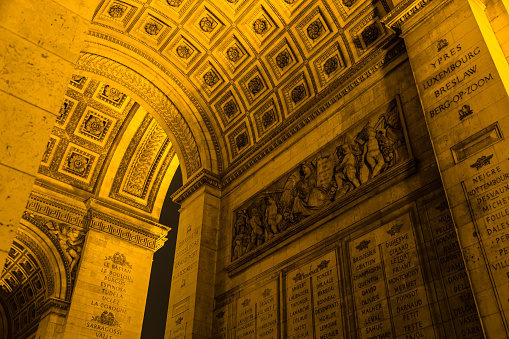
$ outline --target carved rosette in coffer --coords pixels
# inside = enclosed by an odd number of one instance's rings
[[[285,175],[271,184],[256,195],[234,210],[232,225],[232,246],[231,259],[233,263],[249,260],[278,242],[295,233],[296,228],[309,226],[310,217],[320,213],[334,210],[347,203],[358,200],[368,192],[385,183],[402,171],[412,158],[407,142],[406,133],[399,99],[395,98],[385,106],[381,107],[367,117],[356,123],[313,155],[298,165]]]

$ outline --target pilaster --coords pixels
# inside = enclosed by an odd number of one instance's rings
[[[80,265],[66,322],[63,338],[110,338],[114,337],[131,338],[139,338],[141,334],[152,261],[154,251],[163,245],[168,228],[153,222],[123,213],[97,200],[92,200],[87,202],[88,212],[85,223],[88,229],[81,257]]]
[[[58,295],[47,300],[45,304],[37,310],[40,317],[37,333],[37,338],[139,338],[141,334],[153,254],[157,250],[164,244],[169,228],[94,198],[84,200],[79,197],[59,194],[51,191],[45,192],[33,191],[26,208],[25,218],[51,239],[54,255],[61,257],[63,277],[55,277],[55,286],[60,286]]]
[[[506,226],[509,222],[509,197],[507,187],[509,176],[509,146],[505,136],[509,135],[509,67],[486,14],[484,4],[477,0],[423,0],[401,2],[384,20],[387,25],[401,32],[404,37],[431,139],[454,222],[485,335],[490,338],[507,338],[509,334],[509,263],[507,259],[509,234]]]
[[[174,263],[166,328],[165,338],[210,338],[212,334],[212,326],[214,293],[215,273],[217,257],[217,235],[219,224],[220,197],[219,182],[216,176],[208,172],[202,171],[198,176],[174,195],[174,201],[181,203],[179,226]]]

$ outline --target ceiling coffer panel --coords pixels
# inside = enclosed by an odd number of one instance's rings
[[[106,0],[97,11],[89,34],[106,37],[110,34],[117,36],[119,32],[125,35],[125,41],[132,44],[142,57],[153,60],[163,60],[157,66],[168,74],[174,74],[202,116],[217,147],[218,158],[223,158],[220,168],[232,169],[231,163],[242,154],[248,154],[249,149],[259,149],[261,144],[283,135],[286,121],[299,112],[310,112],[318,100],[331,92],[331,88],[345,87],[355,80],[356,73],[368,65],[365,60],[392,41],[393,35],[379,21],[389,10],[392,4],[386,0],[365,1],[359,0],[259,0],[255,1],[241,0]],[[221,144],[229,151],[226,157],[219,149]],[[74,104],[70,98],[67,110],[72,110]]]

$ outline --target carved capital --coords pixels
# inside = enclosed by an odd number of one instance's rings
[[[166,240],[166,235],[169,229],[163,225],[147,220],[142,220],[149,226],[157,226],[156,230],[152,230],[144,229],[138,225],[133,224],[124,220],[93,208],[89,208],[87,218],[87,224],[89,228],[113,235],[141,247],[154,251],[156,251],[163,246]]]
[[[202,169],[192,178],[188,181],[178,190],[172,195],[173,202],[180,204],[190,196],[201,187],[205,185],[215,188],[220,190],[222,187],[219,175],[217,175],[207,170]]]
[[[29,211],[55,219],[79,227],[83,227],[83,220],[86,214],[86,210],[57,200],[40,192],[32,191],[29,198],[26,208]],[[76,203],[80,203],[77,200]]]

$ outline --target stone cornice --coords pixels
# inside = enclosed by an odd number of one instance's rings
[[[143,224],[152,226],[158,228],[160,228],[162,232],[166,232],[170,230],[170,228],[155,221],[146,218],[123,208],[117,206],[95,198],[89,198],[87,201],[87,205],[89,209],[91,208],[97,210],[99,210],[93,206],[100,206],[112,211],[118,215],[123,215],[128,216],[134,219],[142,222]],[[101,211],[105,214],[110,214],[103,211]]]
[[[73,204],[67,204],[55,198],[40,192],[32,191],[29,197],[29,201],[27,203],[26,209],[32,212],[47,216],[54,219],[59,220],[72,225],[80,227],[83,227],[83,220],[86,214],[86,209],[82,209]],[[84,202],[76,200],[76,204],[82,203]]]
[[[39,192],[33,191],[30,196],[26,208],[28,213],[32,212],[53,219],[58,220],[85,230],[91,228],[99,230],[106,233],[112,234],[139,246],[155,251],[164,245],[166,235],[170,228],[161,224],[94,198],[89,198],[86,202],[79,200],[75,200],[71,203],[65,203],[52,196]],[[83,204],[83,208],[77,207],[78,204]],[[127,216],[121,220],[120,215]]]
[[[221,184],[219,175],[213,173],[205,169],[202,169],[171,196],[174,202],[180,204],[186,199],[190,196],[202,186],[207,185],[213,187],[217,189],[221,189],[222,185]]]
[[[436,3],[440,2],[444,2],[443,0],[439,1],[435,0],[403,0],[390,12],[380,21],[388,27],[398,30],[401,30],[401,26],[425,7],[429,5],[433,1]]]
[[[161,232],[156,233],[144,230],[137,226],[118,218],[97,210],[93,208],[89,208],[87,218],[87,228],[96,230],[113,235],[143,248],[155,251],[162,247],[167,239],[165,238],[168,228],[162,225],[155,223],[161,228]]]

